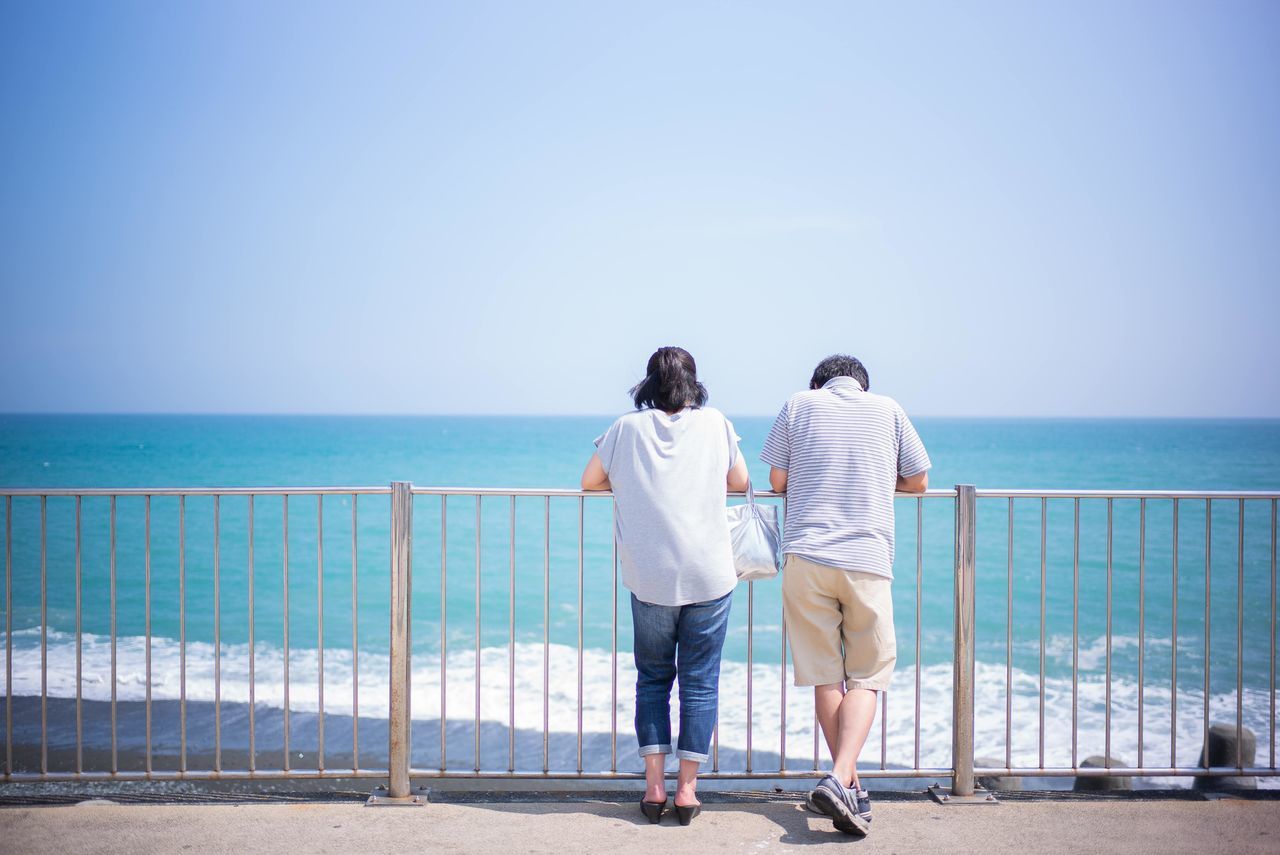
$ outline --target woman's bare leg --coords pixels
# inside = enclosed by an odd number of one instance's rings
[[[665,802],[666,798],[665,783],[665,763],[667,754],[647,754],[645,758],[646,789],[644,799],[654,803]],[[683,771],[683,760],[681,766]]]
[[[676,805],[685,807],[695,805],[699,803],[696,793],[697,777],[700,764],[695,761],[680,759],[676,793],[674,799]]]

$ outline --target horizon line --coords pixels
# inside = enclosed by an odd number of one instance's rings
[[[499,418],[504,419],[527,418],[618,418],[619,412],[520,413],[452,412],[396,412],[392,411],[338,412],[312,411],[301,412],[271,411],[6,411],[0,410],[0,417],[208,417],[301,418]],[[1124,415],[958,414],[917,413],[909,416],[914,419],[1065,421],[1280,421],[1280,415]],[[777,413],[737,413],[733,418],[773,418]]]

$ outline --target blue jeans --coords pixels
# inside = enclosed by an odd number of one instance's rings
[[[640,756],[671,753],[670,695],[673,681],[679,676],[680,714],[680,734],[676,753],[679,758],[701,763],[706,761],[718,713],[718,683],[723,643],[725,638],[732,597],[732,591],[719,599],[675,607],[650,604],[631,597],[634,631],[634,656],[637,673],[635,723]]]

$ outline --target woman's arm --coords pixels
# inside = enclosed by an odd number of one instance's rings
[[[612,489],[609,480],[598,454],[593,454],[584,470],[581,480],[581,488],[586,491],[606,491]]]
[[[726,480],[727,489],[732,492],[738,492],[745,491],[749,483],[749,475],[744,456],[739,454],[734,464],[728,472]]]

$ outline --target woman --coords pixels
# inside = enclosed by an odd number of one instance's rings
[[[671,749],[670,696],[673,680],[679,676],[680,695],[679,770],[674,804],[680,823],[685,826],[701,811],[695,787],[699,764],[706,761],[717,717],[719,669],[735,579],[725,508],[726,490],[740,491],[748,486],[748,473],[732,424],[717,410],[705,406],[708,391],[697,379],[694,357],[679,347],[662,347],[649,358],[646,377],[630,391],[637,409],[618,418],[595,443],[597,447],[582,476],[583,490],[613,490],[616,504],[616,533],[624,583],[631,592],[637,676],[635,723],[640,754],[645,763],[646,789],[640,809],[655,824],[666,809],[665,760]]]

